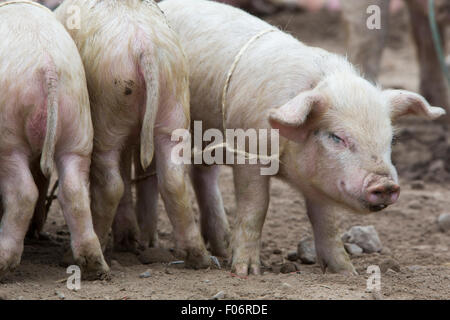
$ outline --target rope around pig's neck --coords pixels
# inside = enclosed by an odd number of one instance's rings
[[[227,95],[232,76],[241,58],[250,46],[257,40],[266,34],[279,30],[274,28],[270,28],[262,31],[250,38],[243,46],[235,57],[231,66],[227,74],[225,84],[222,92],[221,107],[222,114],[223,132],[225,136],[225,142],[215,145],[207,147],[199,152],[202,153],[225,147],[227,151],[231,152],[238,155],[243,155],[247,160],[254,159],[264,159],[270,161],[274,160],[279,161],[279,153],[269,156],[263,156],[258,154],[254,154],[236,149],[229,146],[226,140],[226,133],[227,125],[226,127],[227,101]]]
[[[0,3],[0,7],[2,7],[13,4],[28,4],[33,5],[40,8],[44,9],[53,14],[53,13],[51,10],[44,6],[38,3],[32,1],[22,0],[13,0],[9,1]]]
[[[226,127],[226,115],[227,99],[227,95],[232,76],[241,58],[250,46],[251,44],[264,35],[271,32],[277,31],[276,29],[270,28],[263,31],[255,35],[246,42],[235,57],[233,62],[227,74],[226,82],[225,83],[222,94],[222,113],[223,129],[225,133]]]

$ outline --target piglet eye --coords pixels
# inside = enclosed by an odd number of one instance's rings
[[[343,142],[343,139],[333,133],[329,133],[329,138],[333,140],[334,142],[338,144]]]
[[[396,145],[398,141],[398,137],[397,136],[393,136],[391,143],[392,146]]]

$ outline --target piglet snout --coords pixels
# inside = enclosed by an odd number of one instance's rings
[[[365,195],[365,199],[371,211],[379,211],[396,202],[399,196],[400,192],[400,186],[391,180],[382,182],[376,183],[367,188]]]

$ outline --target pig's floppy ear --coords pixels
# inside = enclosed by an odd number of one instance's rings
[[[273,129],[279,129],[280,135],[290,140],[301,142],[306,138],[320,114],[325,111],[325,105],[324,100],[320,94],[309,91],[298,95],[279,108],[271,109],[269,112],[269,122]]]
[[[394,121],[403,116],[408,115],[413,115],[421,117],[427,119],[433,120],[445,114],[446,112],[443,108],[431,106],[429,104],[421,95],[411,92],[403,90],[386,90],[382,92],[387,98],[391,111],[391,117],[393,121]]]

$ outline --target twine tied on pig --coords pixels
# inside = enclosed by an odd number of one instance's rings
[[[227,103],[227,95],[230,83],[234,72],[241,58],[250,46],[257,40],[263,36],[269,33],[274,32],[279,30],[275,28],[270,28],[262,31],[250,38],[243,46],[235,57],[231,66],[228,72],[222,94],[221,104],[222,118],[223,131],[225,135],[225,142],[220,143],[216,145],[208,146],[204,149],[197,152],[193,151],[194,155],[198,153],[204,154],[203,153],[208,151],[212,151],[219,148],[226,148],[227,151],[236,155],[243,155],[246,160],[259,159],[263,159],[269,161],[279,161],[279,153],[269,156],[265,156],[257,154],[253,154],[246,151],[242,151],[234,148],[231,148],[226,140],[226,134],[227,125],[226,127]]]
[[[44,6],[38,3],[32,1],[22,0],[13,0],[9,1],[0,3],[0,7],[2,7],[13,4],[28,4],[33,5],[40,8],[44,9],[53,14],[51,10]]]

